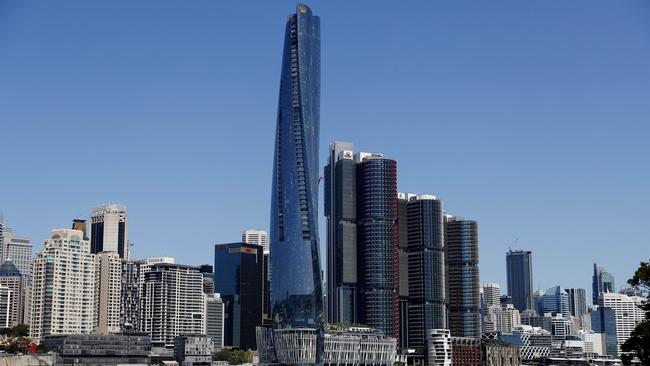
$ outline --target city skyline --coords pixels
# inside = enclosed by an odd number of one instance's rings
[[[619,122],[614,116],[629,116],[629,111],[623,106],[630,106],[617,99],[611,101],[616,107],[607,110],[604,116],[595,116],[600,109],[593,105],[602,98],[593,93],[584,95],[585,100],[577,101],[578,105],[566,105],[553,98],[549,90],[529,86],[533,92],[548,100],[536,103],[523,97],[514,99],[515,111],[508,111],[510,106],[490,98],[489,102],[496,103],[495,109],[471,98],[479,96],[466,89],[474,83],[464,78],[459,89],[448,89],[451,79],[444,79],[441,74],[424,73],[425,79],[443,81],[439,91],[430,94],[421,87],[415,88],[425,96],[408,95],[423,103],[432,96],[438,107],[444,109],[439,103],[443,100],[453,101],[452,106],[462,105],[458,93],[470,93],[461,100],[487,114],[483,117],[459,110],[440,114],[415,107],[403,116],[410,124],[400,122],[395,126],[388,123],[391,118],[396,120],[406,104],[404,99],[398,98],[398,107],[388,106],[380,93],[374,92],[363,98],[364,93],[370,93],[371,71],[383,68],[389,72],[384,76],[399,86],[405,86],[404,81],[399,82],[399,74],[419,86],[408,66],[387,52],[383,61],[376,58],[384,48],[372,42],[361,47],[362,51],[349,49],[361,39],[359,35],[351,34],[352,40],[344,41],[341,35],[353,28],[348,22],[353,18],[340,11],[340,7],[318,4],[315,10],[327,18],[329,24],[340,24],[329,28],[323,40],[328,52],[324,60],[323,114],[328,116],[321,135],[319,173],[325,164],[327,145],[335,140],[351,141],[371,151],[383,151],[398,162],[398,192],[430,192],[440,196],[449,211],[478,221],[481,226],[481,282],[497,282],[505,289],[505,253],[508,248],[532,250],[534,258],[534,287],[543,289],[558,285],[568,288],[578,287],[590,290],[590,274],[593,263],[601,264],[613,273],[620,287],[639,263],[638,253],[645,243],[639,228],[644,227],[633,223],[645,221],[648,215],[639,210],[648,199],[641,189],[648,180],[648,173],[637,170],[634,165],[642,166],[647,149],[638,144],[641,133],[635,127],[635,121],[641,122],[646,114],[643,108],[637,110],[636,120]],[[235,88],[233,98],[243,98],[244,89],[260,86],[260,95],[268,94],[261,99],[260,113],[248,111],[238,123],[247,122],[247,128],[241,129],[226,123],[226,116],[232,116],[203,106],[200,110],[180,118],[183,113],[187,113],[193,105],[182,99],[172,99],[179,105],[170,119],[161,114],[165,109],[154,109],[155,104],[173,96],[178,98],[184,94],[154,94],[144,99],[145,109],[138,109],[134,102],[123,98],[104,104],[122,84],[116,83],[106,85],[110,94],[95,95],[89,99],[81,99],[90,104],[75,111],[67,98],[79,97],[79,89],[85,85],[83,68],[77,71],[80,76],[72,79],[72,87],[62,89],[61,106],[56,106],[44,101],[49,87],[28,100],[34,100],[36,105],[52,116],[42,115],[34,111],[25,111],[25,102],[9,106],[0,115],[0,122],[7,122],[6,134],[13,137],[6,140],[6,170],[24,178],[5,180],[0,191],[0,209],[5,213],[5,224],[14,229],[15,235],[30,238],[37,252],[51,229],[69,227],[69,221],[76,217],[89,218],[91,208],[108,201],[118,201],[129,206],[129,237],[134,243],[133,258],[143,258],[158,255],[174,256],[182,263],[202,264],[201,260],[217,242],[237,241],[241,230],[251,227],[268,228],[268,205],[270,173],[268,154],[274,121],[273,116],[276,102],[279,62],[278,45],[282,39],[280,24],[290,6],[267,7],[269,19],[260,15],[261,27],[273,30],[260,43],[269,42],[267,51],[264,44],[254,50],[264,55],[263,62],[271,65],[246,76],[246,85],[236,88],[232,79],[219,84],[219,78],[227,78],[220,73],[210,75],[210,82]],[[3,75],[0,85],[21,86],[16,89],[0,86],[0,95],[6,96],[5,100],[14,100],[13,92],[19,96],[34,90],[31,83],[16,84],[24,78],[33,83],[36,79],[28,79],[29,64],[22,66],[14,64],[33,55],[32,43],[43,38],[46,24],[30,32],[18,27],[12,33],[5,35],[7,41],[0,49],[0,56],[10,52],[12,57],[1,57],[0,64],[3,68],[17,71],[14,76]],[[45,70],[61,69],[64,75],[72,75],[64,60],[73,55],[90,57],[76,61],[93,71],[108,66],[97,58],[106,50],[98,45],[88,45],[89,50],[68,49],[69,55],[65,55],[60,51],[51,50],[53,57],[51,61],[32,61]],[[123,142],[125,149],[105,153],[95,142],[89,143],[79,139],[79,131],[72,131],[82,119],[87,121],[89,130],[80,136],[102,129],[94,124],[114,124],[131,127],[132,131],[124,136],[110,132],[104,137],[107,144]],[[54,171],[62,161],[71,161],[84,154],[79,163],[85,167],[90,188],[83,188],[84,180],[62,182],[76,184],[45,184],[43,178]],[[631,87],[637,94],[617,89],[609,96],[624,99],[636,109],[636,102],[647,99],[647,91],[635,86],[650,75],[645,71],[635,70],[636,81],[628,80],[629,74],[621,72],[607,75],[612,80]],[[170,216],[171,211],[196,213],[194,220],[196,232],[189,237],[177,237],[164,230],[159,230],[161,223]],[[396,137],[397,126],[412,126],[415,131],[424,127],[424,123],[433,125],[425,132],[442,135],[449,140],[442,145],[448,152],[423,146],[423,140],[405,130],[402,137]],[[548,64],[534,64],[546,73],[558,72],[564,76],[576,71],[574,84],[568,85],[569,93],[586,92],[578,84],[588,82],[594,75],[590,73],[580,73],[575,69],[563,70]],[[634,222],[624,231],[600,218],[606,216],[594,209],[596,200],[600,210],[624,213]],[[403,47],[405,51],[413,52],[418,49],[410,42],[398,47],[400,35],[411,35],[418,30],[418,26],[408,25],[403,31],[391,28],[398,40],[387,39],[385,47],[396,51]],[[500,89],[500,97],[510,97],[524,85],[507,78],[521,77],[530,69],[508,72],[497,68],[497,74],[510,80],[509,89]],[[22,19],[36,16],[31,4],[13,7],[6,17],[20,26]],[[360,74],[349,84],[341,81],[337,73],[342,69],[341,63],[346,50],[364,62],[353,61],[344,75],[351,78],[355,72]],[[125,47],[135,47],[139,44],[127,41],[122,46],[109,42],[112,38],[98,26],[90,28],[90,33],[105,41],[106,49],[121,50]],[[235,139],[246,131],[259,146],[244,145],[233,155],[233,147],[222,140]],[[154,62],[149,57],[167,49],[155,42],[151,48],[124,62]],[[195,64],[179,58],[171,58],[159,67],[181,73],[183,66]],[[46,144],[65,136],[61,130],[65,130],[80,143],[74,149],[57,143],[52,145]],[[644,59],[648,48],[637,46],[618,46],[626,56],[633,52],[635,58]],[[640,37],[634,23],[621,30],[612,37]],[[325,230],[322,206],[319,214],[321,258],[324,258]],[[524,117],[528,125],[546,121],[545,129],[529,125],[527,131],[518,130],[513,122]],[[344,8],[378,15],[380,20],[387,19],[380,9],[359,9],[363,6],[350,4]],[[568,46],[575,42],[592,39],[584,34],[573,34],[560,45]],[[627,141],[627,145],[601,146],[601,142],[612,136]],[[449,120],[458,125],[467,124],[477,130],[460,137],[454,135],[465,128],[450,126]],[[495,81],[471,67],[476,65],[467,62],[460,71],[474,70],[478,79],[484,81]],[[113,13],[105,19],[91,9],[82,7],[78,10],[91,12],[100,25],[118,15]],[[121,178],[107,177],[101,181],[105,169],[124,168],[123,174],[117,174]],[[208,104],[221,94],[212,89],[201,89],[207,93],[201,101]],[[116,73],[122,77],[132,75],[137,69],[117,65]],[[551,139],[553,146],[542,144],[528,148],[522,141]],[[342,96],[354,99],[362,106],[363,113],[351,113],[353,108]],[[136,79],[140,86],[148,78],[161,77],[160,70],[154,69],[145,73],[145,79]],[[560,111],[548,114],[546,119],[532,116],[550,106]],[[240,109],[243,102],[228,98],[219,108],[227,108],[229,103],[234,103],[231,109]],[[469,31],[449,38],[468,42],[475,33]],[[173,37],[172,44],[178,46],[185,38],[169,30],[165,35]],[[553,51],[554,47],[542,45],[540,49],[522,47],[522,51],[534,52]],[[613,9],[631,16],[633,8],[616,4]],[[599,19],[608,19],[603,10],[593,9],[588,14]],[[170,20],[170,13],[158,9],[156,21]],[[198,32],[207,26],[207,18],[200,18],[203,22],[186,32]],[[442,36],[441,29],[426,28],[428,37]],[[496,146],[482,144],[479,140],[486,132]],[[553,252],[559,250],[569,250],[566,263]],[[473,11],[463,19],[475,20],[485,8]],[[521,6],[513,8],[526,20],[526,9],[536,8]],[[600,121],[583,132],[582,124],[591,119]],[[195,185],[197,196],[185,191],[189,188],[183,181],[188,181]],[[566,125],[571,117],[583,116],[577,126]],[[596,68],[605,65],[594,60],[579,59]],[[93,106],[110,113],[103,117],[89,109]],[[60,37],[72,30],[72,26],[53,32]],[[161,119],[160,131],[152,131],[152,122]],[[564,31],[573,29],[569,24],[555,20]],[[534,29],[524,35],[533,39],[545,39],[534,33]],[[435,44],[443,50],[453,50],[453,44]],[[428,164],[435,174],[421,172],[421,167]],[[438,66],[447,67],[454,57],[447,57]],[[212,129],[200,125],[208,121],[218,121]],[[587,233],[591,227],[605,228],[605,235],[601,229],[595,234]],[[613,56],[606,61],[620,64],[626,64],[620,59]],[[194,127],[199,133],[183,129],[184,122]],[[187,50],[201,50],[201,45],[192,44]],[[379,64],[366,71],[363,66],[374,62]],[[196,165],[186,160],[196,156],[200,157]],[[414,58],[416,64],[431,60],[427,58]],[[629,127],[626,129],[605,125],[616,120],[618,127]],[[577,10],[568,7],[570,16],[577,16]],[[151,133],[160,142],[147,142]],[[21,149],[26,141],[32,142],[27,151]],[[152,92],[152,90],[139,86],[137,92]],[[599,54],[603,49],[593,46],[590,50]],[[610,245],[629,250],[611,251]],[[220,170],[220,174],[206,173],[205,170]],[[587,113],[575,110],[588,107],[592,108]],[[454,14],[455,8],[451,6],[443,9]],[[473,174],[463,171],[468,167],[476,170]],[[187,143],[173,144],[183,140],[190,140],[191,148]],[[559,210],[567,220],[557,219]],[[53,75],[43,81],[58,81]],[[142,150],[133,147],[140,144],[149,150]],[[90,163],[96,158],[99,166],[93,167]],[[212,51],[209,55],[214,58],[221,53]],[[131,164],[124,161],[124,157],[133,158]],[[620,196],[619,190],[626,190],[628,195]],[[225,42],[235,50],[240,46]],[[499,123],[500,118],[507,119],[510,123]],[[476,155],[485,148],[486,156]],[[171,138],[175,132],[181,132],[176,139]],[[136,117],[148,122],[133,122]],[[539,172],[527,167],[529,165],[539,168]],[[236,196],[240,199],[223,198],[223,196]],[[488,131],[483,124],[492,123]],[[564,132],[569,132],[565,137],[557,137]],[[127,21],[127,28],[136,26]],[[134,99],[137,94],[125,93]],[[145,11],[136,5],[135,11]],[[171,153],[165,153],[169,143]],[[232,180],[233,184],[225,184],[225,180]],[[600,82],[611,80],[604,76]],[[386,119],[377,115],[387,113]],[[205,87],[205,83],[199,83],[200,89]],[[606,173],[599,172],[604,165]],[[374,130],[368,128],[374,126],[381,127]],[[263,74],[259,81],[250,78],[256,78]],[[227,149],[218,146],[223,142]],[[257,37],[262,37],[256,32],[251,32]],[[15,42],[25,42],[21,47]],[[253,37],[247,33],[241,37]],[[223,67],[229,64],[215,63]],[[34,77],[43,76],[40,71]],[[353,90],[344,93],[343,88]],[[242,179],[230,179],[232,175]],[[516,150],[517,154],[505,153]],[[349,127],[353,124],[359,124],[354,128]],[[554,153],[547,150],[559,149]],[[403,24],[391,23],[397,27]],[[492,60],[491,66],[498,64]],[[532,79],[543,84],[542,80]],[[232,165],[231,171],[225,168]],[[483,187],[486,178],[488,185]],[[242,203],[241,197],[247,197]]]

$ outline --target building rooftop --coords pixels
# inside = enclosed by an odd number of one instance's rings
[[[0,265],[0,277],[2,277],[21,276],[20,272],[13,262],[9,259]]]

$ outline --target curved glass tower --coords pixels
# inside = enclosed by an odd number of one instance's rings
[[[322,333],[323,319],[323,307],[321,273],[319,255],[317,208],[318,202],[320,77],[320,21],[306,5],[298,4],[296,13],[289,16],[286,26],[278,108],[271,209],[270,245],[273,271],[271,301],[274,329],[309,328]]]

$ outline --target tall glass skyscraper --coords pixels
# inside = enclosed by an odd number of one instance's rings
[[[480,313],[480,301],[479,258],[478,224],[476,221],[464,219],[459,217],[449,217],[445,223],[445,250],[448,269],[448,275],[447,279],[449,291],[449,326],[452,336],[480,338],[481,334]]]
[[[286,26],[278,108],[271,208],[271,222],[270,235],[272,278],[271,308],[274,329],[310,328],[321,334],[323,322],[323,305],[321,273],[319,255],[317,207],[318,203],[320,78],[320,21],[306,5],[298,4],[296,13],[289,16]]]
[[[529,309],[534,309],[532,293],[533,289],[532,266],[532,252],[528,251],[518,250],[515,251],[511,250],[506,254],[507,270],[507,287],[508,295],[512,297],[512,301],[515,308],[522,312]]]
[[[592,280],[592,301],[594,305],[597,305],[599,301],[599,297],[601,293],[611,293],[615,292],[615,287],[614,276],[604,268],[599,266],[595,262],[593,266],[594,270]]]

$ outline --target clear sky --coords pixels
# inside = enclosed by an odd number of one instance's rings
[[[620,287],[642,259],[649,259],[650,189],[650,1],[417,1],[399,2],[339,0],[308,3],[322,21],[321,163],[326,160],[327,146],[333,139],[355,142],[357,150],[380,151],[398,161],[398,190],[439,195],[448,212],[480,221],[482,281],[500,282],[505,289],[505,253],[509,247],[533,250],[535,287],[565,286],[591,288],[591,266],[595,260],[613,272]],[[283,35],[286,16],[296,10],[294,1],[28,1],[0,1],[0,209],[16,234],[30,237],[38,250],[53,228],[67,227],[75,216],[88,217],[93,206],[111,201],[129,205],[130,237],[135,257],[170,255],[187,264],[211,263],[214,243],[239,240],[241,229],[268,227],[273,144]]]

